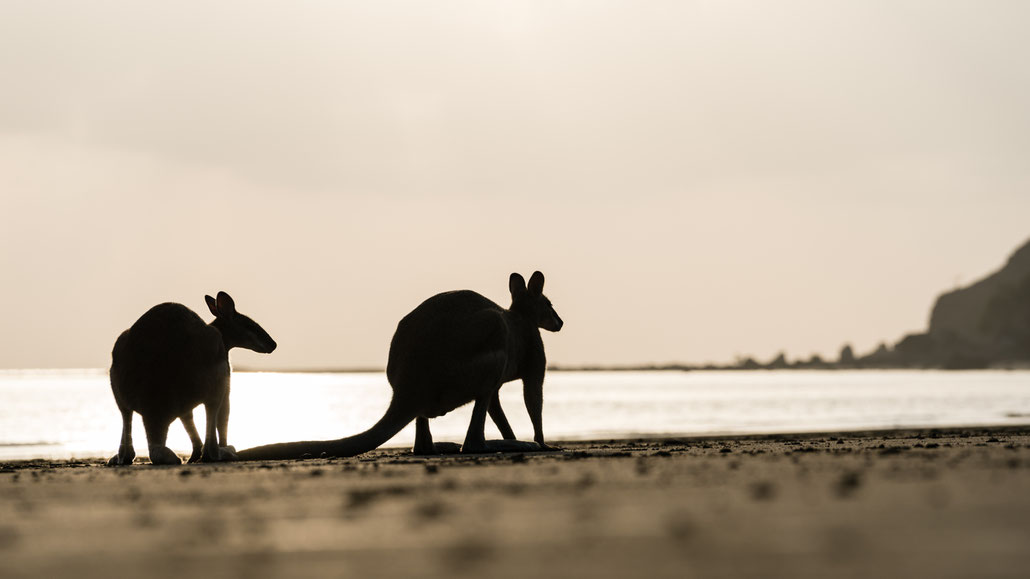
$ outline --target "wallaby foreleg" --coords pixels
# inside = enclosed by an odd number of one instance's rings
[[[187,462],[192,463],[197,462],[202,457],[203,442],[197,429],[191,412],[180,417],[182,423],[190,438],[192,445],[192,452]]]
[[[534,428],[534,440],[539,446],[541,450],[560,450],[559,448],[546,445],[544,441],[544,437],[542,425],[542,415],[543,397],[542,393],[543,377],[537,379],[523,378],[524,394],[524,398],[528,413]]]
[[[135,457],[135,454],[132,437],[132,423],[133,411],[120,408],[123,420],[123,428],[118,453],[108,461],[107,466],[131,465]]]

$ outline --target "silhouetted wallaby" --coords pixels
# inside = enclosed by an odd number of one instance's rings
[[[232,298],[226,292],[219,292],[216,299],[205,295],[206,302],[215,319],[209,325],[185,305],[165,302],[151,308],[117,339],[113,350],[110,377],[112,390],[123,419],[123,430],[118,454],[109,460],[108,466],[131,464],[135,456],[131,434],[133,411],[141,415],[147,437],[151,463],[156,464],[181,464],[181,459],[165,445],[169,425],[179,417],[191,438],[193,449],[189,462],[226,460],[236,458],[227,440],[230,374],[228,351],[236,346],[262,353],[271,353],[277,344],[256,322],[236,311]],[[204,403],[206,415],[206,436],[202,444],[192,417],[193,408]]]
[[[527,286],[523,277],[514,272],[508,281],[513,303],[507,310],[475,292],[466,290],[443,293],[429,298],[400,321],[390,346],[387,375],[394,392],[391,402],[383,417],[366,432],[338,440],[271,444],[238,452],[240,460],[260,460],[299,458],[304,455],[354,456],[376,448],[387,441],[413,420],[417,422],[414,452],[423,454],[455,450],[457,446],[433,445],[428,418],[440,416],[469,402],[475,403],[469,428],[461,451],[467,453],[503,451],[547,450],[542,429],[542,392],[546,363],[540,328],[556,332],[564,325],[543,293],[544,275],[535,271]],[[501,384],[517,379],[523,380],[525,402],[533,424],[535,443],[512,440],[486,441],[484,435],[485,417],[489,411],[506,438],[513,437],[497,398]]]

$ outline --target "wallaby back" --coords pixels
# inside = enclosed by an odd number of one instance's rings
[[[176,303],[164,303],[153,307],[119,337],[112,352],[111,381],[116,400],[142,415],[155,414],[179,416],[217,393],[211,391],[223,387],[222,383],[229,373],[227,350],[217,329],[210,326],[188,307]]]

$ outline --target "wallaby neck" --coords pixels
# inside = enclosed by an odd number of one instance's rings
[[[217,318],[207,325],[218,330],[222,342],[227,352],[238,345],[231,340],[228,336],[229,333],[224,326],[224,323],[221,319]]]
[[[528,374],[538,374],[546,364],[546,360],[540,330],[534,321],[517,310],[510,309],[506,311],[509,327],[514,339],[510,341],[508,355],[513,363],[508,380],[522,378]]]
[[[510,327],[521,335],[534,335],[539,336],[539,329],[536,324],[535,320],[531,319],[531,315],[523,310],[518,308],[513,304],[509,309],[505,310]]]

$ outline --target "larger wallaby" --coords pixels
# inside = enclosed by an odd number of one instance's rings
[[[209,325],[185,305],[174,303],[163,303],[151,308],[117,339],[113,350],[110,377],[113,394],[123,418],[122,436],[118,454],[110,459],[108,466],[131,464],[135,456],[132,440],[132,416],[134,411],[141,415],[147,437],[151,463],[156,464],[181,464],[181,459],[165,445],[169,426],[176,418],[180,419],[190,436],[193,448],[189,462],[235,459],[227,439],[230,373],[228,351],[236,346],[262,353],[271,353],[277,344],[256,322],[236,311],[232,298],[226,292],[219,292],[216,299],[205,295],[206,302],[215,319]],[[206,438],[201,441],[192,417],[193,408],[204,403],[206,414]]]
[[[514,272],[508,281],[513,304],[505,309],[477,293],[465,290],[442,293],[428,299],[400,321],[391,343],[386,376],[395,392],[383,418],[365,432],[344,439],[271,444],[238,452],[240,460],[259,460],[299,458],[306,454],[344,457],[357,455],[376,448],[387,441],[414,419],[416,423],[415,453],[426,454],[453,450],[454,446],[434,445],[429,428],[429,418],[440,416],[470,402],[475,402],[470,423],[461,452],[466,453],[502,451],[547,450],[542,429],[542,392],[546,363],[540,328],[557,333],[564,324],[543,293],[544,275],[535,271],[527,285],[523,277]],[[525,402],[534,427],[534,443],[514,440],[486,441],[484,436],[485,418],[488,412],[508,439],[510,431],[498,401],[498,391],[503,383],[522,378]]]

